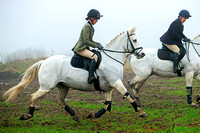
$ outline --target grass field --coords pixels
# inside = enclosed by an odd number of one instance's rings
[[[112,106],[111,113],[107,112],[99,119],[90,119],[86,118],[89,112],[96,112],[104,107],[104,95],[97,92],[82,92],[74,90],[70,90],[66,100],[67,104],[77,113],[80,118],[80,122],[74,121],[68,113],[57,104],[56,104],[54,100],[57,94],[58,89],[55,89],[37,102],[37,104],[33,118],[25,121],[19,120],[21,115],[27,113],[29,104],[29,98],[30,94],[36,91],[38,87],[38,82],[34,81],[29,87],[21,92],[13,103],[6,103],[2,97],[2,93],[19,82],[20,79],[11,77],[7,79],[0,79],[0,133],[14,132],[17,133],[48,132],[52,133],[59,132],[117,132],[121,133],[124,132],[152,132],[191,133],[196,133],[200,132],[200,108],[194,108],[187,104],[186,97],[185,82],[183,78],[174,78],[168,79],[157,77],[151,77],[142,88],[139,96],[142,104],[141,108],[148,114],[148,118],[140,118],[138,113],[134,111],[134,110],[128,101],[121,98],[123,97],[118,91],[113,91]],[[200,84],[194,80],[193,87],[193,100],[195,103],[195,96],[200,93]],[[132,74],[130,71],[126,71],[124,79],[124,83],[129,91],[131,91],[127,84],[128,79],[132,78]]]

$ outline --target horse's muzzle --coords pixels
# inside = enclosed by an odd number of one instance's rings
[[[144,57],[145,55],[145,53],[141,52],[143,53],[136,53],[137,60],[138,59],[140,59]]]

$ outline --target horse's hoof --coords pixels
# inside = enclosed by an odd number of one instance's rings
[[[140,117],[144,118],[149,116],[145,113],[141,114],[140,113]]]
[[[27,120],[33,117],[31,114],[25,114],[21,116],[20,119],[21,120]]]
[[[74,121],[79,122],[80,122],[79,117],[75,115],[73,118]]]
[[[96,118],[94,113],[90,112],[87,117],[88,118]]]

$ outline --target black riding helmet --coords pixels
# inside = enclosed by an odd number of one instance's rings
[[[88,13],[87,16],[90,20],[91,17],[95,19],[101,19],[99,18],[104,16],[102,14],[101,16],[99,11],[95,9],[91,9]]]
[[[187,10],[182,10],[179,12],[179,16],[185,17],[187,19],[192,16],[190,14]]]

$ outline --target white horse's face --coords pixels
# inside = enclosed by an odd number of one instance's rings
[[[140,46],[139,41],[138,43],[137,37],[135,33],[131,33],[134,34],[130,36],[130,39],[134,47],[135,48],[139,48]]]
[[[130,40],[127,40],[131,42],[128,42],[128,45],[131,45],[127,47],[130,48],[133,48],[131,49],[132,50],[128,49],[128,51],[136,50],[134,52],[134,55],[138,57],[139,58],[141,58],[145,56],[145,54],[144,53],[140,53],[140,52],[142,49],[140,45],[138,41],[137,37],[135,33],[136,28],[134,28],[129,31],[129,36]],[[141,48],[141,49],[137,49],[140,48]]]

